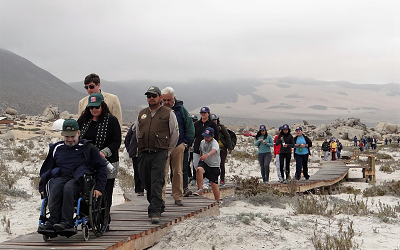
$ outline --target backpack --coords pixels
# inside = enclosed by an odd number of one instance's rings
[[[232,146],[233,150],[235,147],[237,142],[237,138],[235,133],[232,131],[228,129],[227,130],[231,138]]]

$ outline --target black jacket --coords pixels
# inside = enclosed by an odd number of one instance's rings
[[[200,150],[199,149],[201,141],[205,138],[202,135],[202,134],[208,126],[214,129],[214,138],[217,142],[219,139],[219,130],[216,123],[210,119],[205,122],[204,124],[201,119],[194,124],[195,130],[194,149],[194,153],[200,154]]]
[[[326,141],[325,143],[325,141],[322,143],[321,150],[326,151],[330,151],[330,146],[329,142]]]
[[[125,146],[130,158],[138,157],[137,156],[137,145],[138,145],[136,136],[136,132],[135,123],[133,123],[127,133],[124,142]]]
[[[312,142],[308,137],[303,134],[304,140],[305,138],[306,143],[308,146],[309,155],[311,155],[311,152]],[[294,139],[294,143],[295,145],[298,137],[299,136],[295,136]],[[294,156],[296,153],[296,149],[294,146]]]
[[[287,134],[285,134],[282,130],[281,132],[278,136],[278,137],[275,143],[276,146],[281,145],[280,150],[280,154],[283,153],[291,153],[291,148],[294,147],[294,140],[292,135],[290,134],[291,130],[289,129]],[[287,146],[288,147],[283,147],[283,146],[282,142],[281,137],[283,137],[283,140]]]
[[[83,152],[85,156],[80,165],[74,167],[73,176],[76,180],[81,177],[88,172],[97,172],[96,179],[96,184],[95,189],[103,193],[107,179],[107,173],[105,161],[101,157],[97,148],[86,140],[80,140],[76,147],[80,146],[84,147]],[[55,160],[53,156],[54,149],[59,145],[64,144],[64,141],[61,141],[49,146],[50,148],[48,154],[40,170],[40,175],[41,179],[39,183],[39,192],[44,191],[44,187],[51,178],[55,178],[58,174],[60,169],[56,164]],[[71,157],[75,157],[72,154]]]

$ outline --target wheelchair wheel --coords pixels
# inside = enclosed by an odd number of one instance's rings
[[[100,236],[104,233],[108,225],[109,219],[109,212],[107,196],[106,192],[104,191],[102,195],[98,198],[93,197],[94,190],[94,186],[90,192],[89,205],[89,215],[90,223],[92,230],[95,235],[99,237]]]
[[[89,227],[87,225],[83,225],[83,223],[81,227],[82,229],[82,234],[85,241],[88,241],[89,239]]]

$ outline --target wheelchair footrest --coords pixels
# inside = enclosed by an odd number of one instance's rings
[[[61,236],[64,236],[68,238],[76,234],[77,234],[77,230],[74,226],[73,228],[62,230],[64,231],[60,231],[57,233]]]

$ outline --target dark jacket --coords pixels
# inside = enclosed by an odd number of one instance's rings
[[[308,146],[309,155],[311,155],[311,152],[312,142],[308,137],[303,134],[304,140],[305,138],[306,143]],[[295,136],[294,139],[294,143],[295,145],[298,137],[299,136]],[[294,146],[294,156],[296,153],[296,149]]]
[[[80,140],[78,146],[84,147],[83,154],[84,152],[84,158],[79,165],[75,166],[73,172],[73,178],[76,180],[83,176],[85,173],[92,172],[97,172],[96,177],[96,184],[95,189],[103,193],[107,179],[107,173],[105,161],[101,157],[98,150],[93,144],[88,142],[88,141],[84,139]],[[39,192],[44,191],[44,187],[51,178],[55,178],[59,172],[59,169],[55,162],[55,160],[53,157],[53,153],[56,146],[64,143],[64,141],[60,141],[50,146],[48,154],[40,170],[40,175],[41,179],[39,183]]]
[[[138,157],[137,156],[137,145],[136,130],[135,123],[133,123],[126,135],[124,142],[125,146],[130,158]]]
[[[233,147],[231,139],[229,132],[228,132],[226,127],[222,124],[218,124],[219,132],[219,139],[222,143],[224,145],[223,148],[227,148],[229,150],[233,150]]]
[[[195,133],[194,127],[193,123],[191,119],[188,115],[188,111],[183,107],[183,102],[175,99],[175,103],[172,109],[174,112],[176,116],[179,128],[179,138],[177,144],[177,146],[181,144],[182,142],[186,144],[187,145],[191,145],[193,141]]]
[[[217,124],[213,121],[209,119],[204,124],[201,119],[194,124],[195,130],[194,152],[195,153],[200,154],[200,150],[199,149],[201,141],[205,138],[202,135],[202,134],[208,126],[214,129],[214,138],[217,142],[219,139],[219,129],[217,128]]]
[[[287,134],[285,134],[282,130],[281,132],[278,136],[277,141],[276,139],[275,145],[281,145],[280,152],[281,153],[291,153],[291,148],[294,147],[294,141],[293,136],[289,133],[291,133],[291,130],[289,129]],[[283,147],[283,146],[282,142],[281,137],[283,137],[283,140],[287,146],[288,147]]]
[[[326,151],[330,151],[330,143],[326,141],[325,143],[325,141],[322,143],[321,150]]]
[[[343,147],[342,143],[340,142],[337,143],[338,149],[338,151],[342,151]]]

